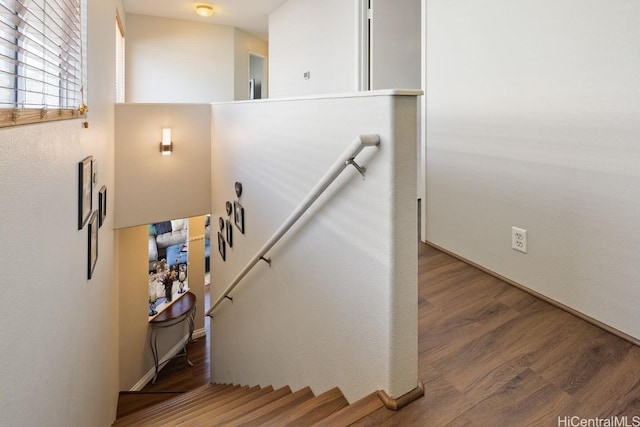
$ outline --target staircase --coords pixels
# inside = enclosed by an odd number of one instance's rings
[[[270,386],[264,388],[218,384],[209,384],[170,398],[119,418],[112,426],[118,427],[129,426],[169,426],[173,427],[218,426],[348,426],[383,407],[383,403],[374,393],[350,405],[337,387],[315,397],[309,386],[294,392],[287,386],[275,390]]]

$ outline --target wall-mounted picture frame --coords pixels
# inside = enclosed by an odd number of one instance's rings
[[[223,261],[226,261],[226,248],[225,241],[223,236],[219,231],[218,233],[218,249]]]
[[[91,163],[91,174],[92,186],[96,186],[97,185],[98,177],[98,164],[97,159],[93,159]]]
[[[233,229],[229,220],[226,220],[226,241],[229,247],[233,247]]]
[[[99,229],[104,224],[107,213],[107,187],[103,185],[99,190],[98,207],[98,217]]]
[[[232,212],[232,205],[230,201],[227,201],[225,205],[226,212],[228,216],[231,216]]]
[[[92,203],[92,156],[88,156],[80,162],[78,170],[79,174],[78,197],[78,230],[82,229],[88,220],[93,208]]]
[[[245,234],[244,213],[244,209],[237,200],[234,203],[234,221],[236,226],[242,234]]]
[[[88,222],[88,279],[90,280],[93,276],[98,257],[98,230],[97,211],[93,211]]]

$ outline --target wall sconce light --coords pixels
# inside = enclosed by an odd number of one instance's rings
[[[207,4],[198,4],[196,7],[196,13],[200,16],[205,17],[209,17],[213,15],[214,14],[213,7]]]
[[[160,142],[160,151],[162,155],[171,155],[171,154],[173,150],[173,144],[171,140],[171,128],[163,128],[162,131],[162,142]]]

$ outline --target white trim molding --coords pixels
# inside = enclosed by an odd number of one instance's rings
[[[170,349],[159,361],[160,370],[164,367],[165,363],[174,357],[182,351],[189,337],[187,333],[183,338]],[[155,368],[153,365],[149,370],[129,391],[141,391],[153,378],[155,374]],[[202,327],[201,329],[195,330],[192,335],[192,339],[197,339],[206,336],[206,330]]]

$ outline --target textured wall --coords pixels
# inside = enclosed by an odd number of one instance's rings
[[[358,34],[356,25],[358,21],[356,0],[331,0],[320,2],[309,0],[289,0],[269,16],[269,60],[270,94],[271,98],[327,93],[351,92],[358,89]],[[305,80],[302,74],[310,70],[310,79]]]
[[[515,281],[635,337],[640,339],[638,269],[640,262],[640,179],[638,163],[640,156],[640,89],[638,48],[640,3],[630,0],[608,2],[596,0],[532,1],[427,1],[427,212],[427,239]],[[528,255],[511,250],[511,226],[528,229]]]
[[[316,394],[338,385],[351,401],[380,388],[397,397],[415,387],[417,379],[417,257],[415,199],[416,96],[389,96],[378,93],[368,96],[359,95],[325,99],[249,101],[251,102],[213,105],[212,188],[212,220],[215,225],[218,217],[227,218],[224,202],[234,200],[234,181],[241,181],[245,190],[240,200],[245,209],[246,235],[234,228],[234,245],[228,249],[225,263],[212,244],[212,302],[272,234],[358,134],[376,133],[382,137],[380,148],[367,150],[357,160],[368,167],[366,181],[352,168],[348,168],[284,240],[270,252],[272,267],[260,262],[233,294],[234,303],[224,302],[212,319],[212,370],[213,381],[299,387],[310,384]]]
[[[210,122],[211,110],[208,104],[119,104],[115,106],[116,116],[116,171],[115,228],[128,227],[166,220],[208,214],[210,207]],[[164,126],[172,128],[173,152],[170,156],[163,156],[158,152]]]
[[[89,129],[83,129],[80,119],[0,130],[0,268],[3,273],[2,311],[0,315],[0,426],[109,426],[115,418],[118,387],[118,307],[114,257],[113,204],[109,206],[106,222],[99,231],[98,259],[93,279],[87,280],[88,229],[77,230],[78,189],[78,162],[90,154],[99,162],[98,182],[92,204],[97,210],[97,189],[106,184],[112,198],[114,193],[113,154],[114,63],[103,59],[114,56],[115,1],[88,2],[88,81]]]
[[[206,103],[216,101],[229,101],[234,99],[234,31],[233,27],[131,14],[127,14],[126,55],[126,102],[143,103],[171,102],[182,103]]]

